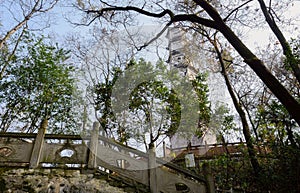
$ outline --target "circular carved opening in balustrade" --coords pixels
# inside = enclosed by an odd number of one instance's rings
[[[74,155],[75,151],[71,149],[62,149],[64,150],[60,151],[60,156],[63,157],[69,157],[70,158]]]
[[[3,147],[0,147],[0,156],[3,157],[8,157],[13,153],[13,149],[9,147],[5,147],[7,146]]]
[[[184,192],[189,192],[190,190],[188,186],[186,184],[182,183],[176,183],[175,186],[177,191]]]
[[[57,150],[55,154],[56,154],[56,159],[58,162],[67,163],[73,162],[77,160],[77,153],[75,149],[73,147],[69,146],[65,146]]]

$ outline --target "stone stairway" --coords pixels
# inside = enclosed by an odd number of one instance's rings
[[[200,193],[204,193],[209,192],[206,180],[191,172],[176,165],[157,158],[153,152],[145,153],[118,143],[112,140],[99,135],[99,128],[96,123],[91,136],[67,135],[59,135],[45,134],[44,130],[36,134],[10,133],[0,133],[0,166],[5,167],[21,167],[38,169],[43,168],[50,167],[50,169],[61,168],[65,170],[76,169],[80,169],[82,173],[89,173],[95,176],[104,176],[106,180],[114,185],[136,192],[171,193],[181,192]]]
[[[130,179],[137,183],[142,184],[145,186],[149,186],[155,192],[173,193],[178,192],[195,192],[199,193],[206,192],[206,181],[200,177],[193,173],[180,167],[174,164],[155,157],[154,163],[155,167],[149,169],[150,155],[115,142],[105,138],[99,135],[99,143],[97,147],[97,151],[95,161],[95,167],[100,166],[114,173],[117,177],[125,180]],[[151,175],[155,176],[153,180],[154,189],[151,185]]]

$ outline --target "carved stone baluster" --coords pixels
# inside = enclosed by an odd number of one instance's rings
[[[39,165],[40,160],[43,147],[44,143],[44,138],[47,126],[48,126],[48,120],[46,119],[44,119],[41,124],[40,129],[39,127],[38,133],[35,139],[33,148],[30,161],[30,168],[37,168]]]
[[[207,182],[206,186],[207,184],[207,187],[208,193],[215,193],[214,179],[212,175],[212,173],[210,165],[208,163],[204,163],[203,166],[204,174]]]
[[[93,126],[93,130],[91,136],[90,146],[90,150],[88,164],[88,168],[92,169],[97,168],[97,155],[99,139],[99,126],[100,126],[99,122],[94,122]]]
[[[148,159],[149,173],[149,184],[151,192],[152,193],[156,193],[158,192],[157,181],[157,174],[156,169],[157,171],[156,156],[155,148],[154,144],[150,144],[149,147],[149,155]],[[164,176],[160,176],[158,177],[162,177]]]

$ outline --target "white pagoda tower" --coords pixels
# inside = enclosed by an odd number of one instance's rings
[[[198,72],[199,71],[195,68],[188,51],[189,49],[189,44],[184,31],[177,27],[171,27],[173,28],[169,28],[167,35],[168,42],[169,58],[167,62],[173,67],[179,68],[182,74],[182,75],[187,77],[190,79],[194,79]]]
[[[169,57],[167,62],[169,63],[171,68],[178,68],[182,75],[186,77],[191,80],[200,72],[208,72],[208,78],[207,83],[209,87],[209,99],[211,103],[212,108],[214,108],[219,104],[229,104],[230,98],[222,77],[220,73],[215,73],[211,71],[208,67],[208,63],[205,56],[200,54],[194,55],[191,52],[191,45],[184,31],[178,27],[170,27],[167,34],[168,43]],[[214,129],[208,129],[204,136],[200,138],[194,136],[190,139],[186,139],[176,134],[171,137],[170,141],[171,145],[170,149],[178,155],[182,149],[186,149],[188,145],[195,146],[200,146],[210,144],[215,144],[217,141]]]

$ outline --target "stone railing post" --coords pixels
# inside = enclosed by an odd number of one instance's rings
[[[149,156],[148,160],[149,172],[149,184],[151,193],[156,193],[158,192],[157,181],[157,176],[156,169],[157,165],[156,160],[156,154],[154,144],[150,144],[149,147]],[[159,176],[162,177],[164,176]]]
[[[34,144],[33,149],[31,154],[30,163],[29,167],[32,168],[37,168],[39,165],[42,151],[44,143],[44,139],[46,130],[48,124],[48,120],[46,119],[44,119],[41,124],[40,129],[39,127],[38,133],[34,141]]]
[[[93,169],[97,167],[97,154],[99,139],[99,129],[100,125],[99,122],[94,122],[93,126],[93,130],[91,134],[91,139],[89,149],[90,147],[90,150],[88,162],[88,168]]]
[[[208,193],[215,193],[215,189],[214,180],[211,169],[210,165],[208,163],[204,163],[203,165],[203,169],[206,181],[207,181],[207,189]]]

